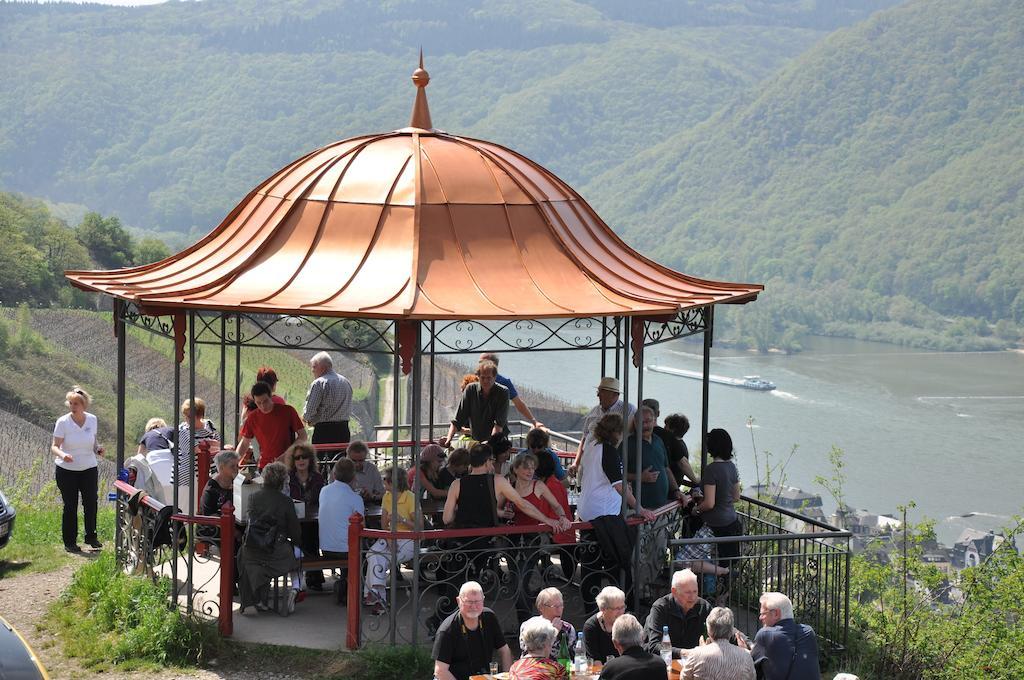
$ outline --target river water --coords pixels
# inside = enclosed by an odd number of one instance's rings
[[[725,428],[732,434],[743,484],[754,485],[768,455],[772,465],[784,463],[785,482],[822,495],[827,515],[836,503],[813,479],[831,475],[828,454],[834,445],[845,451],[845,500],[850,506],[896,515],[898,505],[915,501],[911,519],[933,518],[940,540],[950,545],[963,528],[997,529],[1024,510],[1024,455],[1024,354],[1013,352],[983,353],[945,353],[910,350],[884,344],[842,339],[812,338],[805,352],[792,355],[761,354],[714,348],[712,353],[711,374],[735,377],[757,374],[779,386],[774,392],[762,392],[711,384],[708,426]],[[501,355],[501,372],[515,381],[582,405],[596,404],[595,389],[601,368],[598,352],[540,352]],[[662,416],[681,411],[691,419],[691,433],[685,438],[692,451],[699,446],[701,383],[696,380],[649,371],[644,372],[644,396],[660,399]],[[676,340],[647,349],[644,363],[701,371],[701,345]],[[630,391],[635,396],[635,372]]]

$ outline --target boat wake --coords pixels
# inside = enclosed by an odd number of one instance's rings
[[[968,395],[962,396],[917,396],[916,400],[923,403],[934,401],[953,401],[976,400],[1024,400],[1024,395],[1004,396]]]
[[[974,511],[958,515],[948,516],[943,521],[948,522],[952,522],[967,518],[980,517],[1005,520],[1005,519],[1009,519],[1009,516],[978,511]]]
[[[788,400],[798,401],[802,399],[794,394],[776,389],[771,392],[772,395],[778,397]]]

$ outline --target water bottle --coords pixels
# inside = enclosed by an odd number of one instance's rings
[[[588,666],[586,655],[584,650],[583,633],[578,631],[574,657],[574,669],[577,674],[586,674]]]
[[[661,644],[661,656],[667,667],[672,664],[673,647],[669,632],[668,625],[663,626],[663,632]]]

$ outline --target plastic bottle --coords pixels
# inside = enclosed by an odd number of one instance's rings
[[[565,668],[567,677],[572,673],[572,659],[570,656],[567,641],[565,635],[559,634],[560,642],[557,660],[559,665]]]
[[[669,632],[668,625],[663,626],[663,632],[661,644],[661,655],[663,660],[667,666],[671,665],[673,651],[673,647]]]
[[[574,657],[574,669],[579,674],[585,674],[587,671],[587,658],[584,650],[583,633],[578,631]]]

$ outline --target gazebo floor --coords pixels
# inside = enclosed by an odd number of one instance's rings
[[[241,615],[237,596],[233,602],[233,640],[256,644],[269,644],[328,650],[344,650],[346,641],[348,608],[336,604],[330,586],[336,578],[329,576],[323,592],[308,591],[305,601],[298,603],[292,616],[284,617],[274,612],[258,612],[252,607]],[[200,611],[212,611],[215,618],[218,605],[219,563],[213,560],[194,563],[193,583],[207,585],[198,587],[193,594],[193,607]],[[412,625],[420,625],[419,640],[421,644],[430,644],[422,621],[403,613],[397,617],[397,639],[406,641],[411,639]],[[374,638],[380,635],[387,644],[387,617],[375,617],[364,607],[362,613],[365,637]],[[736,618],[736,627],[751,637],[758,627],[757,613],[745,608],[733,607]],[[567,608],[566,615],[572,618],[578,629],[582,629],[583,617],[578,598],[566,591]],[[400,608],[408,602],[410,595],[409,584],[414,575],[407,569],[403,569],[404,585],[399,588],[398,599]],[[184,559],[178,560],[179,605],[184,609],[187,599],[184,591],[183,580],[187,567]],[[500,612],[514,616],[510,603],[493,603]],[[365,627],[368,622],[373,629],[375,621],[384,628],[376,635]],[[163,574],[171,577],[170,565],[165,565]],[[364,639],[364,643],[375,643],[373,639]]]

